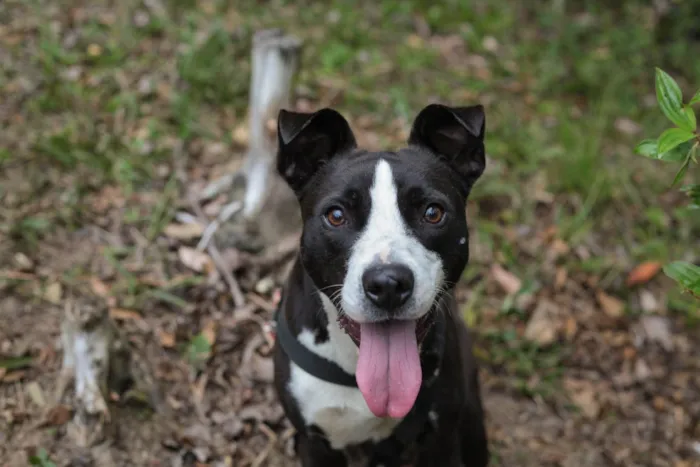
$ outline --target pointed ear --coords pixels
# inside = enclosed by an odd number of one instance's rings
[[[356,147],[356,139],[346,119],[338,112],[327,107],[314,113],[303,113],[281,110],[278,116],[278,139],[277,170],[293,190],[298,193],[316,172],[323,165],[336,155]]]
[[[408,143],[426,148],[438,156],[446,160],[461,176],[464,181],[467,194],[473,184],[482,174],[485,168],[485,151],[484,146],[485,116],[483,106],[479,105],[464,107],[450,107],[438,104],[431,104],[424,108],[418,115],[413,124]]]

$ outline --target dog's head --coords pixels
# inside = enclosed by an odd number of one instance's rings
[[[351,128],[342,115],[331,109],[323,109],[313,113],[280,112],[278,123],[278,170],[299,198],[304,225],[301,246],[301,256],[305,269],[321,292],[327,295],[349,320],[346,325],[392,319],[419,320],[430,312],[439,294],[452,287],[459,278],[468,260],[469,252],[465,203],[471,187],[485,169],[484,142],[485,118],[482,105],[455,108],[434,104],[423,109],[414,120],[407,147],[394,152],[370,152],[358,148]]]
[[[280,112],[278,120],[278,171],[298,196],[303,222],[301,257],[305,269],[319,290],[336,306],[339,324],[360,348],[355,378],[370,408],[376,416],[403,417],[412,407],[421,384],[418,344],[426,336],[429,322],[441,294],[450,289],[460,277],[469,257],[468,236],[465,206],[470,189],[485,169],[484,138],[485,118],[482,106],[455,108],[434,104],[423,109],[415,119],[406,147],[394,152],[371,152],[357,148],[355,137],[346,120],[336,110],[324,109],[314,113]]]

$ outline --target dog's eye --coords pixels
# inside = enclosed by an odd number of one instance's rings
[[[343,225],[346,221],[346,218],[344,212],[341,208],[337,207],[332,207],[327,211],[325,216],[327,221],[331,226],[336,227]]]
[[[439,205],[435,204],[430,204],[426,209],[423,217],[425,221],[432,224],[436,224],[440,223],[444,216],[445,212],[443,208]]]

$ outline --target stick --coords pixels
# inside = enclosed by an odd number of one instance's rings
[[[217,268],[222,275],[229,288],[235,307],[238,308],[245,306],[245,297],[238,283],[229,270],[212,238],[206,248],[209,254]],[[189,200],[192,208],[196,215],[196,219],[187,219],[198,222],[204,226],[206,225],[206,216],[195,198],[189,195]]]
[[[267,134],[267,121],[275,118],[281,109],[289,106],[291,98],[293,79],[298,69],[301,41],[294,36],[284,35],[279,29],[258,31],[253,38],[252,66],[249,107],[249,146],[244,166],[244,172],[246,176],[246,185],[244,197],[243,217],[250,219],[259,212],[268,191],[276,147],[276,143]]]

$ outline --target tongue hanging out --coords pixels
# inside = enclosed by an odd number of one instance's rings
[[[356,381],[369,408],[375,416],[382,417],[402,418],[410,411],[416,399],[421,385],[422,375],[417,342],[415,321],[391,321],[379,323],[362,323],[360,329],[359,359],[356,370]]]

